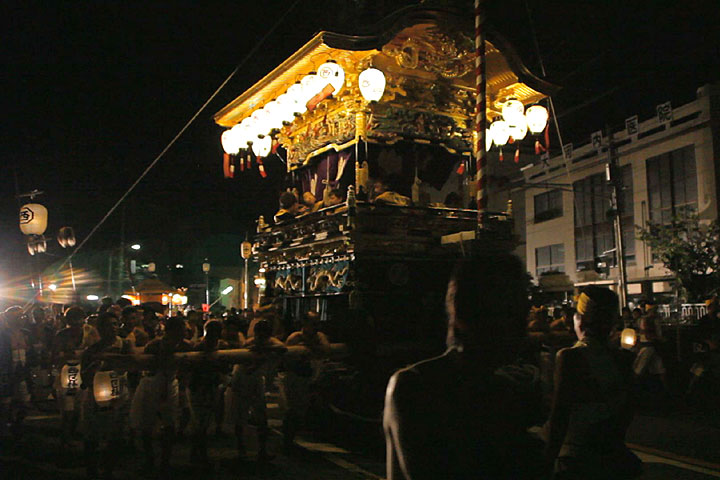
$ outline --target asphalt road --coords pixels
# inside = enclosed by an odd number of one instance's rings
[[[248,457],[239,463],[235,457],[234,437],[227,433],[219,436],[211,435],[209,446],[213,467],[199,467],[189,462],[189,441],[181,440],[176,446],[171,477],[181,480],[258,478],[279,479],[310,479],[317,480],[352,479],[375,480],[384,478],[384,461],[379,426],[366,420],[366,433],[351,438],[347,435],[321,438],[308,432],[299,436],[297,441],[299,448],[288,456],[281,451],[280,419],[282,414],[276,394],[268,394],[272,433],[269,447],[275,458],[264,467],[255,461],[255,446],[251,429],[247,431]],[[637,416],[629,432],[628,442],[645,464],[643,479],[662,479],[695,480],[720,478],[720,425],[713,419],[685,412],[655,416]],[[5,440],[0,446],[0,479],[64,480],[86,478],[82,460],[82,445],[80,436],[71,443],[70,455],[60,458],[58,452],[59,416],[53,412],[34,411],[27,419],[26,434],[18,444]],[[141,451],[121,453],[122,459],[115,477],[120,480],[142,478],[139,473],[142,460]]]

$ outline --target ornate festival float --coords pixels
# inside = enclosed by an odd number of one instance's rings
[[[443,349],[445,322],[443,301],[449,273],[456,260],[470,250],[509,250],[513,248],[511,212],[502,204],[494,211],[488,209],[484,171],[486,150],[544,132],[548,118],[547,109],[536,104],[555,87],[532,75],[523,65],[513,48],[502,36],[485,25],[474,31],[468,12],[413,7],[401,10],[383,21],[372,35],[354,36],[322,32],[214,116],[216,123],[227,128],[222,134],[225,176],[232,177],[256,167],[264,177],[265,163],[277,155],[287,164],[289,185],[301,200],[309,192],[316,201],[327,200],[333,188],[341,191],[345,201],[280,222],[259,218],[252,252],[263,273],[255,281],[264,296],[280,301],[287,322],[297,321],[303,311],[318,311],[332,340],[346,342],[359,359],[391,367]],[[374,201],[373,182],[381,178],[390,189]]]

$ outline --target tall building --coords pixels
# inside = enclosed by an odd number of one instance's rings
[[[588,134],[588,143],[563,148],[563,153],[538,164],[523,169],[525,185],[513,194],[524,199],[525,214],[517,231],[525,231],[525,254],[528,270],[541,287],[562,297],[582,285],[603,284],[617,289],[619,275],[615,252],[615,237],[612,218],[609,214],[612,190],[606,178],[606,167],[610,159],[608,148],[610,137],[616,150],[617,174],[623,179],[619,196],[627,274],[629,299],[645,296],[660,300],[672,292],[672,275],[653,255],[645,243],[637,239],[637,227],[644,227],[649,222],[667,222],[676,214],[686,210],[695,210],[703,221],[717,220],[720,161],[720,83],[698,88],[696,101],[674,108],[668,103],[658,106],[656,116],[646,119],[628,118],[625,130]]]

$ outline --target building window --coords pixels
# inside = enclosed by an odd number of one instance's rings
[[[534,222],[538,223],[563,216],[562,192],[560,190],[554,190],[534,196]]]
[[[575,240],[576,266],[578,270],[594,270],[596,260],[604,256],[603,260],[613,266],[617,264],[614,254],[605,254],[615,248],[615,237],[612,217],[608,215],[611,205],[612,188],[608,185],[604,173],[590,176],[573,183],[575,215]],[[620,168],[622,183],[619,193],[619,199],[622,207],[620,212],[623,229],[623,236],[625,251],[625,258],[627,263],[635,263],[635,234],[634,229],[632,169],[631,165],[626,165]]]
[[[546,273],[560,273],[565,272],[564,259],[564,244],[556,244],[535,249],[536,267],[536,277]]]
[[[697,177],[694,146],[691,145],[648,159],[646,164],[650,221],[657,223],[669,223],[674,216],[697,210]]]

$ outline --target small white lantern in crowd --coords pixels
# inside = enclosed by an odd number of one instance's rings
[[[80,362],[69,362],[63,366],[60,375],[60,384],[62,388],[68,391],[68,393],[77,391],[82,384],[80,372]]]
[[[544,106],[535,104],[529,107],[526,111],[527,126],[531,133],[538,134],[544,130],[547,124],[549,117],[548,111]]]
[[[32,203],[21,206],[19,214],[19,223],[21,232],[26,235],[42,235],[45,231],[47,227],[48,213],[46,207],[40,204]]]
[[[318,85],[321,91],[327,84],[333,85],[333,95],[335,95],[342,89],[345,79],[345,73],[342,67],[333,61],[329,61],[319,66],[317,73]]]
[[[94,379],[93,393],[95,400],[99,406],[107,406],[114,400],[122,398],[124,392],[125,384],[123,376],[114,371],[100,371],[95,374]]]
[[[635,346],[636,342],[636,331],[631,328],[625,328],[621,333],[621,347],[627,349],[631,349]]]
[[[384,73],[378,69],[374,68],[369,68],[360,73],[358,80],[360,91],[365,100],[369,102],[374,101],[378,101],[382,98],[386,85],[386,79]]]

